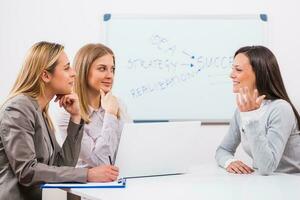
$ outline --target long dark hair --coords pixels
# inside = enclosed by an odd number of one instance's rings
[[[258,91],[260,95],[266,95],[266,99],[274,100],[277,99],[282,99],[288,102],[291,106],[296,117],[298,124],[298,129],[300,125],[300,117],[297,111],[294,106],[290,100],[286,91],[280,71],[278,63],[273,53],[267,48],[263,46],[246,46],[239,49],[235,52],[234,57],[238,54],[241,53],[248,57],[249,60],[256,77],[256,86]]]

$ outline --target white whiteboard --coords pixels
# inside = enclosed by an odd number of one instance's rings
[[[113,92],[124,101],[128,108],[129,113],[134,120],[197,120],[217,122],[227,122],[233,114],[235,107],[235,99],[232,93],[232,85],[229,77],[234,53],[239,47],[247,45],[264,45],[266,41],[266,15],[228,16],[143,16],[115,15],[104,14],[106,44],[114,51],[116,58],[116,72]]]

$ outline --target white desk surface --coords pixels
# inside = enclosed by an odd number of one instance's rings
[[[190,173],[182,175],[165,176],[129,179],[127,181],[126,189],[71,189],[70,192],[76,195],[93,200],[148,200],[165,199],[180,200],[184,199],[193,200],[205,199],[240,200],[268,200],[266,199],[279,200],[285,199],[287,200],[300,199],[300,175],[276,174],[268,176],[262,176],[257,174],[243,175],[231,174],[213,164],[197,166],[193,168]]]

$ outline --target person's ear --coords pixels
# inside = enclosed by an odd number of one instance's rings
[[[42,82],[43,80],[45,83],[49,83],[50,82],[52,78],[52,74],[45,70],[44,70],[41,75]]]

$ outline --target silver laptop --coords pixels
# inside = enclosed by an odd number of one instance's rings
[[[195,139],[200,133],[201,122],[190,122],[172,122],[150,123],[133,123],[125,124],[122,134],[116,158],[115,165],[120,169],[120,177],[130,178],[133,177],[139,177],[178,174],[186,173],[192,161],[194,158],[197,143]]]

